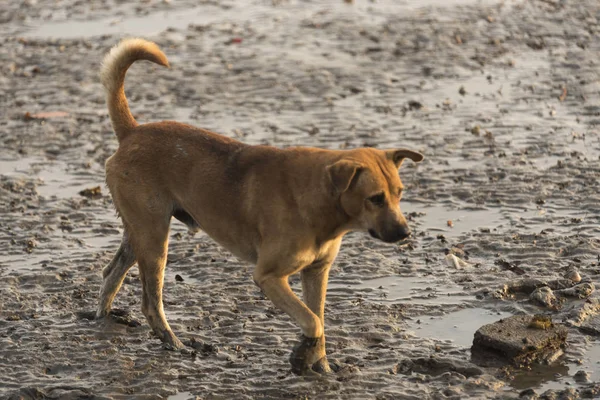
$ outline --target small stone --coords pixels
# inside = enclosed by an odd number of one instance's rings
[[[574,269],[570,269],[565,275],[564,278],[571,280],[574,282],[580,282],[582,279],[577,269],[573,268]]]
[[[558,300],[551,289],[547,286],[543,286],[536,289],[532,292],[530,296],[530,300],[540,305],[550,309],[558,309],[560,304]]]
[[[567,289],[556,291],[557,294],[564,296],[573,297],[581,299],[587,298],[595,291],[595,287],[593,283],[587,282],[582,283]]]
[[[175,276],[175,280],[178,282],[182,282],[185,280],[180,276],[182,275],[176,274]]]
[[[423,108],[423,104],[420,102],[415,100],[411,100],[408,102],[408,106],[410,110],[419,110]]]
[[[79,194],[80,195],[84,197],[91,198],[98,198],[102,197],[101,187],[99,186],[95,186],[97,187],[87,188],[85,189],[80,191]]]
[[[582,383],[589,382],[590,374],[587,372],[583,370],[580,370],[576,372],[573,377],[576,382]]]
[[[521,398],[526,397],[533,397],[537,396],[537,394],[534,389],[528,388],[530,389],[523,390],[523,391],[519,393],[519,397]]]
[[[445,259],[447,266],[457,268],[455,269],[460,269],[470,267],[471,265],[467,262],[458,257],[453,254],[449,253],[451,254],[446,255]]]

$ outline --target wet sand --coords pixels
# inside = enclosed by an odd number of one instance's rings
[[[138,4],[40,0],[36,2],[9,2],[0,9],[0,88],[0,300],[0,397],[49,398],[375,398],[379,399],[514,398],[535,394],[589,398],[600,394],[600,324],[594,332],[600,298],[596,290],[586,299],[565,298],[559,309],[548,309],[502,289],[518,278],[558,279],[575,267],[586,282],[600,285],[600,94],[600,3],[593,1],[442,1],[310,2],[244,0],[237,2],[150,1]],[[293,376],[287,358],[300,332],[287,316],[275,309],[251,281],[251,267],[239,261],[201,232],[191,237],[180,223],[173,222],[164,294],[166,315],[178,337],[205,343],[198,351],[184,354],[165,350],[149,329],[140,311],[141,287],[134,266],[114,303],[142,325],[86,319],[95,307],[102,269],[116,250],[122,230],[104,183],[103,164],[117,147],[97,75],[101,58],[121,37],[139,35],[159,43],[173,66],[168,70],[145,63],[134,64],[127,77],[126,88],[131,108],[140,123],[171,118],[214,130],[251,144],[304,145],[335,149],[362,146],[407,147],[423,152],[427,159],[417,166],[407,163],[400,171],[407,190],[401,205],[416,234],[410,243],[389,246],[357,233],[348,235],[332,271],[325,314],[329,358],[343,367],[339,373],[321,377]],[[505,316],[542,312],[571,324],[566,352],[555,364],[522,371],[474,365],[469,349],[476,328]],[[445,261],[448,249],[469,263],[458,268]],[[410,371],[403,367],[431,357],[441,362]],[[576,326],[583,307],[592,310],[585,330]],[[100,195],[85,198],[79,191],[100,186]]]

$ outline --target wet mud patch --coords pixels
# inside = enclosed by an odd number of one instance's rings
[[[555,396],[592,397],[598,382],[596,313],[587,302],[598,298],[595,291],[586,299],[568,297],[557,309],[548,309],[523,294],[502,294],[503,287],[518,278],[557,280],[575,268],[585,283],[600,285],[599,248],[600,199],[597,188],[599,170],[598,21],[600,10],[595,2],[520,1],[467,3],[449,1],[446,8],[406,2],[311,4],[288,2],[149,2],[141,7],[118,2],[96,3],[69,1],[10,2],[0,11],[3,65],[0,128],[0,341],[1,397],[19,393],[26,397],[124,397],[309,398],[377,397],[382,398],[517,398],[524,389]],[[166,70],[142,63],[131,68],[125,85],[133,113],[140,122],[172,118],[208,128],[253,144],[306,145],[336,149],[360,146],[409,147],[424,153],[427,159],[418,166],[407,164],[400,169],[406,191],[403,207],[415,232],[414,239],[395,246],[380,244],[362,234],[348,235],[332,272],[326,312],[329,358],[343,366],[339,373],[321,379],[291,375],[287,359],[300,330],[262,295],[251,281],[251,267],[240,262],[201,233],[191,238],[183,225],[173,222],[165,287],[165,310],[179,338],[200,344],[194,353],[167,352],[151,333],[140,311],[141,288],[136,267],[131,270],[114,305],[141,326],[81,318],[95,309],[102,270],[118,246],[122,230],[104,183],[104,163],[117,147],[96,73],[104,53],[126,34],[145,35],[166,51],[173,68]],[[540,312],[571,323],[565,357],[549,368],[498,375],[498,368],[473,366],[468,349],[475,329],[493,317]],[[100,186],[100,194],[86,197],[78,193]]]

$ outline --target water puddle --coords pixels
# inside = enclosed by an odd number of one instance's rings
[[[79,192],[84,189],[100,186],[102,191],[106,191],[104,184],[103,174],[92,171],[75,171],[66,164],[59,161],[54,161],[33,157],[26,157],[19,159],[8,159],[0,160],[0,175],[15,179],[24,179],[36,181],[35,189],[39,194],[55,207],[65,207],[64,200],[69,199],[81,199]],[[86,219],[73,221],[73,231],[66,231],[56,230],[54,234],[57,239],[66,235],[72,238],[76,237],[87,248],[98,250],[117,247],[120,240],[120,233],[114,226],[121,226],[115,213],[108,211],[102,206],[94,207],[93,201],[102,201],[93,199],[91,204],[88,208],[88,215]],[[36,265],[45,261],[49,258],[48,254],[39,254],[28,254],[9,256],[8,260],[17,264],[26,262],[30,265]],[[73,251],[74,242],[63,243],[64,251]],[[62,251],[62,249],[53,249],[53,251]]]
[[[584,371],[588,373],[590,382],[600,382],[600,342],[592,342],[586,351],[581,364],[572,362],[566,363],[558,362],[550,366],[544,365],[534,367],[530,370],[521,370],[514,374],[514,378],[510,383],[511,386],[520,390],[531,388],[536,389],[540,394],[550,389],[564,389],[567,385],[576,387],[578,383],[573,376],[579,371]]]
[[[474,232],[483,229],[488,229],[492,230],[501,226],[505,218],[500,209],[453,209],[441,205],[431,206],[423,206],[422,204],[407,202],[401,202],[402,212],[406,215],[412,212],[419,213],[424,213],[425,215],[417,215],[414,219],[416,222],[416,230],[426,231],[432,234],[444,234],[446,237],[455,238],[470,232]],[[447,221],[451,221],[452,225],[451,228]]]
[[[170,400],[183,400],[194,399],[197,397],[190,392],[180,392],[173,395],[168,396],[167,399]]]
[[[72,38],[91,37],[103,35],[133,35],[150,36],[158,34],[171,27],[181,28],[193,24],[201,25],[215,22],[225,17],[225,10],[219,7],[207,5],[200,7],[154,12],[139,16],[131,16],[124,18],[116,18],[112,17],[93,20],[86,20],[80,21],[68,20],[48,22],[37,21],[28,27],[29,31],[25,32],[24,36],[29,37],[56,38],[63,38],[68,39]]]
[[[103,35],[128,35],[151,36],[156,35],[170,28],[184,28],[191,24],[200,25],[219,23],[225,21],[242,25],[247,22],[260,20],[263,28],[269,23],[281,18],[282,13],[296,18],[310,17],[314,10],[307,9],[303,3],[292,2],[287,4],[268,7],[254,2],[246,1],[241,4],[236,2],[234,7],[223,7],[205,4],[200,7],[191,7],[161,10],[141,15],[121,17],[111,17],[89,20],[32,21],[26,26],[23,35],[27,37],[50,38],[86,38]],[[368,17],[379,20],[387,18],[392,9],[396,13],[399,5],[393,1],[380,1],[376,2],[357,2],[351,5],[341,2],[327,6],[327,11],[340,16]],[[446,7],[473,4],[490,4],[499,3],[499,0],[428,0],[421,1],[409,0],[401,3],[408,12],[429,7]],[[134,8],[120,10],[126,14],[135,13]]]
[[[437,284],[433,282],[430,277],[414,277],[392,276],[373,279],[354,284],[350,283],[341,283],[331,282],[328,286],[328,293],[344,292],[351,291],[355,293],[360,293],[367,298],[375,301],[396,302],[409,302],[413,304],[428,304],[451,305],[449,304],[461,305],[476,300],[474,296],[466,294],[459,286],[445,283]]]
[[[507,312],[495,311],[479,308],[469,308],[439,316],[423,316],[419,318],[415,318],[409,323],[409,327],[419,337],[445,341],[450,342],[462,348],[470,348],[476,331],[482,326],[513,315]],[[510,387],[520,390],[531,388],[541,393],[549,389],[564,389],[566,385],[577,385],[574,375],[579,371],[586,371],[589,375],[589,381],[596,382],[600,381],[600,342],[592,342],[586,350],[584,355],[581,359],[581,364],[560,360],[550,365],[536,365],[529,369],[516,370],[512,372],[513,378],[509,383]]]
[[[453,343],[461,347],[471,347],[475,332],[482,326],[512,315],[506,312],[492,311],[480,308],[469,308],[440,316],[423,316],[419,318],[413,318],[413,322],[411,322],[411,328],[415,330],[415,334],[418,336],[448,341]]]
[[[68,166],[59,162],[51,161],[38,158],[26,158],[28,157],[14,160],[0,160],[0,174],[5,176],[18,178],[23,177],[30,179],[37,179],[41,182],[36,188],[39,194],[47,198],[66,198],[78,196],[79,191],[94,186],[103,186],[104,182],[102,178],[98,178],[93,172],[85,173],[71,173]]]

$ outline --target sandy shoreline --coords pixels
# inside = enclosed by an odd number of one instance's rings
[[[584,281],[600,285],[600,156],[599,3],[591,1],[518,1],[471,3],[457,2],[446,8],[416,7],[414,2],[297,3],[293,2],[149,2],[138,5],[43,0],[29,3],[11,2],[1,10],[0,128],[0,302],[0,397],[47,398],[356,398],[399,399],[518,398],[523,389],[568,398],[586,398],[600,392],[600,333],[571,326],[566,353],[555,366],[507,374],[471,363],[469,347],[476,328],[508,315],[547,312],[557,321],[571,321],[585,307],[594,308],[600,296],[595,290],[588,299],[567,298],[559,310],[544,309],[520,295],[502,295],[502,288],[519,278],[556,279],[577,268]],[[393,246],[379,243],[360,233],[347,236],[332,272],[325,313],[329,357],[343,367],[336,375],[316,378],[292,375],[287,359],[300,330],[264,298],[251,280],[251,269],[200,233],[190,237],[181,223],[173,222],[165,287],[165,312],[176,334],[205,343],[194,354],[165,351],[151,333],[140,311],[141,286],[134,266],[114,305],[129,312],[140,327],[85,319],[95,307],[102,269],[118,246],[121,229],[105,187],[103,164],[117,147],[97,75],[101,58],[128,31],[158,42],[173,66],[168,71],[145,63],[132,66],[125,85],[132,110],[139,122],[173,119],[205,127],[252,144],[303,145],[330,148],[407,146],[426,154],[423,164],[402,166],[401,175],[407,190],[402,206],[417,234],[411,245]],[[465,250],[469,266],[459,269],[447,265],[445,249]],[[431,357],[454,366],[405,369]],[[522,276],[502,267],[501,258],[526,271]],[[102,194],[92,199],[78,193],[100,185]],[[575,378],[578,370],[588,373],[588,382]],[[592,312],[586,323],[597,326]]]

